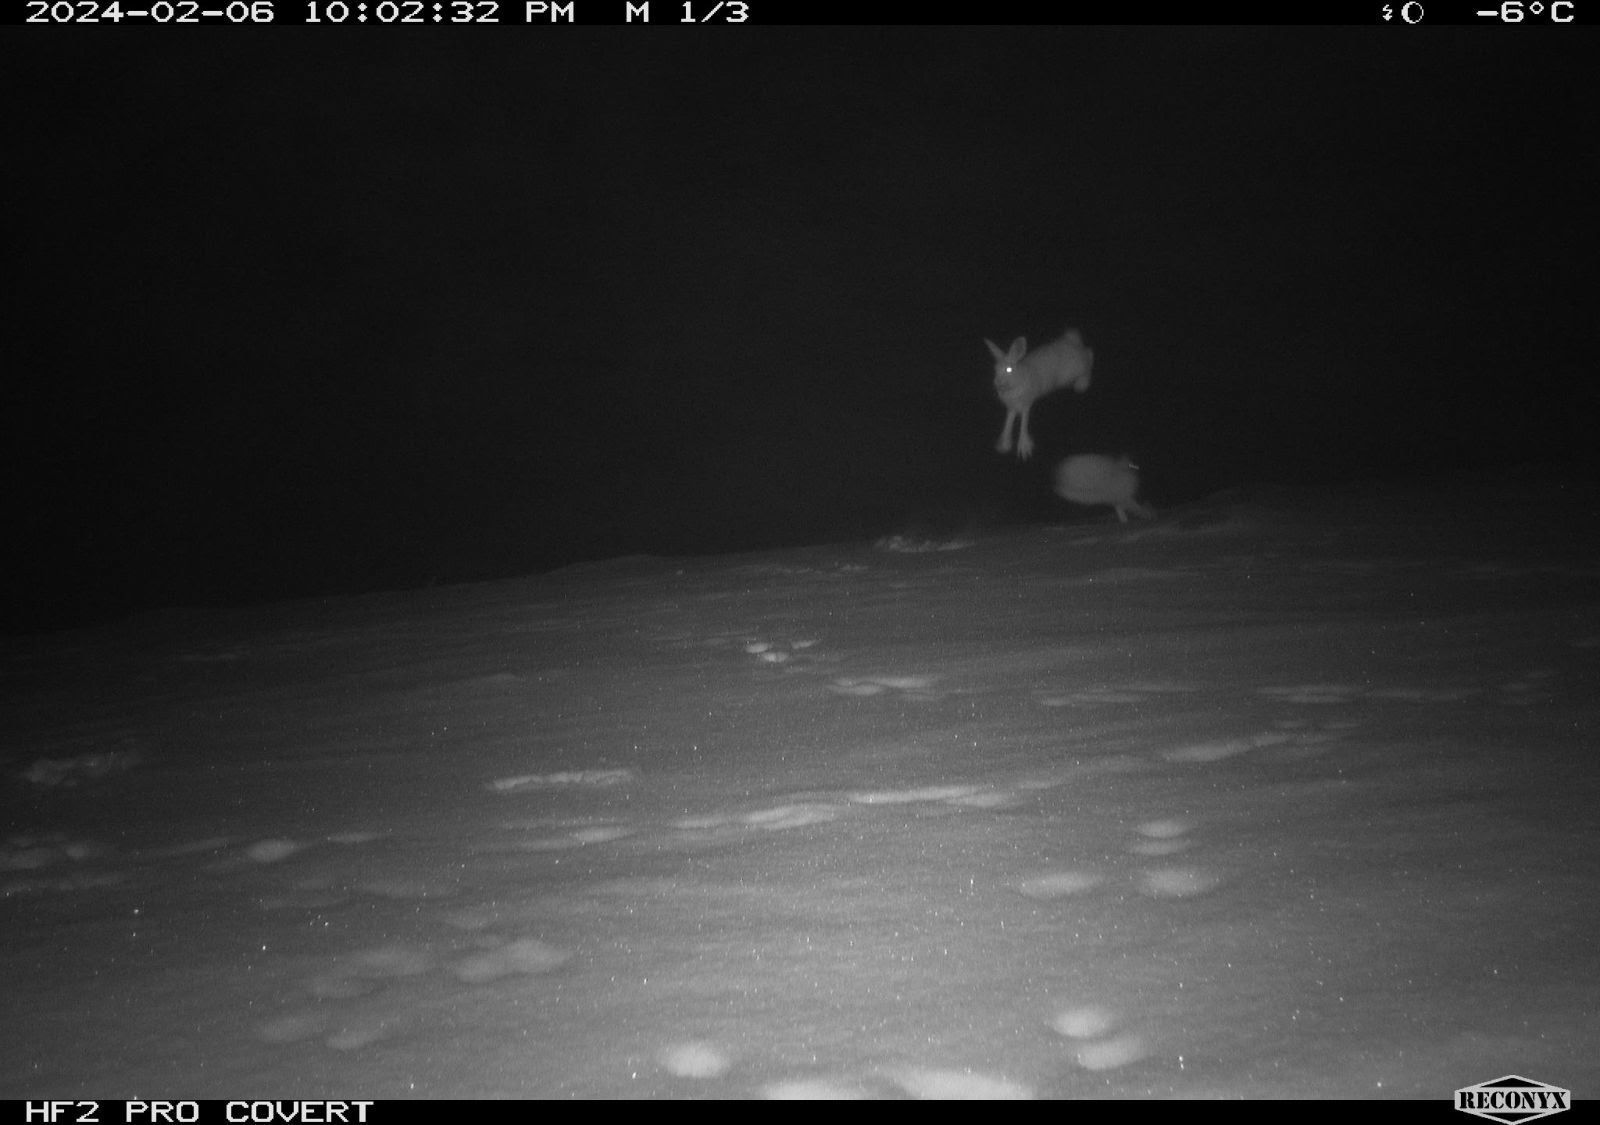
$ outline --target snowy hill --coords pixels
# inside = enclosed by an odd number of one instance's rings
[[[1307,491],[1240,491],[1124,527],[1113,519],[713,558],[631,558],[517,581],[233,610],[177,611],[0,645],[0,753],[7,831],[0,849],[0,911],[11,968],[0,1049],[4,1097],[1223,1096],[1447,1097],[1454,1088],[1512,1073],[1600,1096],[1600,1004],[1590,919],[1600,892],[1600,559],[1594,484],[1530,475]]]

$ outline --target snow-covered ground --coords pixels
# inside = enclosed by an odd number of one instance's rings
[[[0,644],[0,749],[5,795],[0,897],[7,975],[0,1035],[0,1096],[15,1097],[774,1096],[1448,1096],[1454,1088],[1514,1073],[1600,1097],[1600,985],[1593,924],[1600,893],[1600,496],[1592,484],[1528,474],[1327,490],[1247,489],[1124,527],[1103,512],[1083,522],[714,558],[627,559],[511,582],[226,611],[165,611],[107,627]]]

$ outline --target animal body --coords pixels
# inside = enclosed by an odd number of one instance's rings
[[[1015,449],[1020,460],[1031,457],[1034,445],[1028,426],[1030,408],[1040,397],[1068,386],[1080,393],[1089,388],[1094,357],[1093,349],[1085,345],[1078,329],[1070,328],[1058,339],[1029,353],[1025,337],[1017,337],[1004,352],[991,340],[984,341],[995,360],[994,386],[996,394],[1008,411],[996,449],[1001,453],[1010,453],[1013,447],[1011,432],[1013,420],[1018,422]]]
[[[1098,454],[1081,454],[1066,458],[1057,466],[1054,476],[1054,491],[1065,500],[1082,505],[1107,505],[1114,508],[1121,522],[1127,522],[1130,513],[1142,519],[1153,518],[1154,511],[1137,500],[1139,485],[1138,467],[1126,456],[1116,458]]]

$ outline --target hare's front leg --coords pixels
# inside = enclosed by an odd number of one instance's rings
[[[1029,459],[1033,453],[1034,445],[1028,426],[1029,408],[1025,407],[1020,411],[1019,418],[1017,449],[1017,457],[1024,460]]]
[[[1009,453],[1013,447],[1011,436],[1012,424],[1019,416],[1018,411],[1009,408],[999,440],[996,446],[997,453]]]

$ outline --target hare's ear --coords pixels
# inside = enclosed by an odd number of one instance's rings
[[[1006,359],[1006,354],[991,340],[985,338],[984,342],[995,360],[1000,361]]]
[[[1022,358],[1027,349],[1027,345],[1026,338],[1020,336],[1014,339],[1006,356],[1009,361],[1014,363]]]

